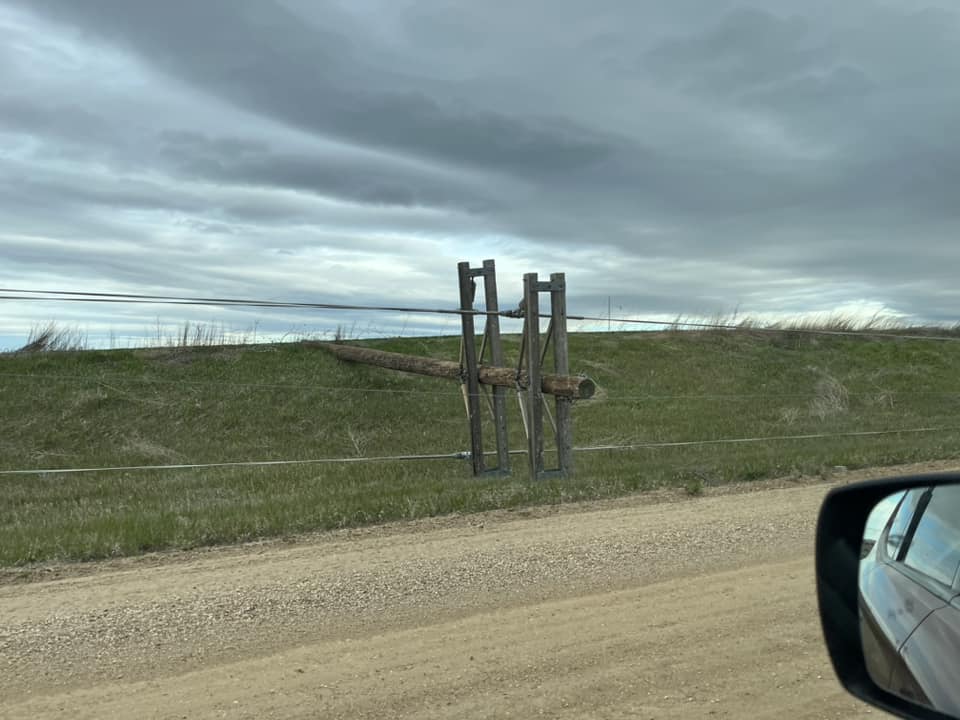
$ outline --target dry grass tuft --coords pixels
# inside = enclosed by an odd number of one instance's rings
[[[833,376],[826,374],[814,385],[814,397],[810,403],[810,413],[822,421],[826,418],[846,412],[849,406],[849,394],[845,386]]]
[[[85,333],[76,328],[62,327],[51,321],[43,325],[37,325],[32,327],[25,345],[16,352],[27,353],[65,351],[74,351],[87,349],[87,337]]]

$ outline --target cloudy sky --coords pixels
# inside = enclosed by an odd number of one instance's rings
[[[0,286],[452,307],[456,301],[456,262],[497,258],[503,305],[519,299],[522,272],[567,272],[571,313],[606,314],[609,297],[615,314],[656,318],[738,311],[749,314],[882,310],[929,322],[958,319],[960,244],[960,10],[951,2],[772,0],[750,4],[711,0],[511,0],[142,0],[0,0]],[[319,331],[346,322],[367,333],[456,332],[456,318],[361,316],[3,302],[0,338],[18,338],[33,323],[52,318],[97,333],[137,334],[161,321],[212,320],[234,327]]]

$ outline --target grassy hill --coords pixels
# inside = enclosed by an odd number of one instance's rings
[[[187,547],[439,514],[609,497],[675,484],[697,494],[705,485],[777,476],[821,473],[834,466],[861,467],[960,456],[960,429],[914,434],[822,438],[578,453],[572,479],[529,482],[523,456],[515,456],[512,477],[473,479],[466,461],[443,460],[265,467],[101,472],[85,474],[0,475],[0,565],[94,558],[175,547]],[[338,362],[323,351],[294,344],[0,354],[0,470],[204,463],[456,452],[470,448],[463,402],[455,383]],[[575,446],[840,433],[922,427],[960,427],[960,343],[739,331],[571,334],[571,369],[590,375],[598,384],[597,397],[574,405]],[[364,343],[389,350],[456,360],[457,338],[411,338]],[[525,447],[516,401],[510,401],[510,427],[515,450]],[[518,353],[518,338],[507,337],[508,356]]]

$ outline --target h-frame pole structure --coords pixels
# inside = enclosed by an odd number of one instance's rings
[[[518,374],[525,373],[530,381],[521,396],[521,409],[528,441],[528,463],[531,477],[538,479],[550,476],[568,477],[573,471],[572,418],[571,413],[572,398],[555,395],[555,413],[551,416],[540,382],[547,354],[552,343],[555,374],[567,376],[569,372],[565,273],[552,273],[548,282],[541,282],[537,273],[524,274],[524,293],[520,311],[524,319]],[[543,421],[545,412],[550,419],[555,433],[557,454],[557,467],[548,469],[544,468],[544,440]],[[541,293],[550,293],[550,316],[545,337],[541,343],[540,297]]]
[[[365,363],[395,370],[461,381],[471,438],[470,461],[474,475],[495,474],[507,475],[511,472],[506,403],[507,390],[516,389],[526,438],[530,479],[572,475],[573,471],[573,453],[571,408],[574,400],[592,398],[596,385],[587,377],[569,375],[565,273],[552,273],[549,281],[541,281],[535,272],[523,276],[523,296],[517,309],[504,312],[499,310],[495,262],[491,258],[476,268],[465,262],[458,263],[462,339],[459,362],[414,356],[337,343],[305,343],[321,346],[342,360]],[[520,353],[516,367],[506,366],[500,328],[500,316],[523,318]],[[544,461],[544,414],[549,419],[555,433],[557,466],[546,469]],[[496,439],[496,453],[486,453],[483,441],[483,406],[491,408]],[[550,314],[545,336],[541,334],[540,296],[544,294],[550,294]],[[478,310],[474,307],[478,278],[484,283],[485,310]],[[484,330],[479,348],[477,344],[476,321],[484,317]],[[552,346],[553,372],[546,373],[544,364]],[[546,395],[554,396],[554,413],[550,412]],[[488,468],[486,458],[496,455],[496,465]]]
[[[503,347],[500,334],[499,311],[496,277],[495,260],[483,260],[482,268],[472,268],[468,262],[459,262],[458,268],[462,332],[463,385],[471,436],[471,459],[474,476],[487,472],[482,435],[482,402],[479,372],[487,347],[490,352],[491,366],[504,367]],[[490,471],[500,474],[510,474],[509,446],[507,428],[505,387],[494,385],[492,389],[492,406],[497,448],[497,466]],[[482,278],[484,284],[486,313],[484,334],[479,353],[476,348],[475,313],[474,305],[476,290],[476,278]]]
[[[565,273],[552,273],[549,282],[540,282],[537,273],[527,273],[523,279],[523,297],[518,310],[507,314],[524,319],[520,356],[517,368],[517,377],[527,377],[526,388],[516,385],[527,442],[528,465],[531,478],[540,479],[550,476],[569,476],[573,471],[571,398],[555,394],[555,413],[551,416],[545,400],[541,379],[545,360],[552,342],[555,375],[567,376],[569,372]],[[489,344],[493,366],[502,366],[504,361],[500,333],[495,264],[493,260],[485,260],[482,267],[473,269],[467,261],[458,264],[461,304],[464,389],[471,435],[471,455],[474,475],[486,473],[482,436],[480,383],[477,370],[483,362],[484,350]],[[497,466],[493,472],[509,473],[509,459],[504,388],[494,386],[492,403],[497,443]],[[478,355],[476,347],[474,298],[477,277],[483,278],[486,294],[486,320],[483,341]],[[544,410],[554,426],[558,463],[556,468],[545,469],[544,464]],[[541,342],[540,293],[548,293],[550,297],[550,316],[545,339]]]

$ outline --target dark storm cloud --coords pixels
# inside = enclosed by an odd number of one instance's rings
[[[325,152],[302,147],[279,149],[262,139],[230,136],[213,137],[198,131],[163,130],[150,137],[124,137],[103,117],[79,106],[0,95],[0,130],[44,138],[59,155],[84,155],[90,161],[107,160],[128,167],[166,168],[179,177],[229,184],[292,188],[352,202],[388,205],[439,207],[468,211],[488,209],[495,201],[487,186],[439,169],[356,151]],[[45,196],[30,178],[19,194],[28,195],[36,201]],[[152,188],[152,195],[142,195],[143,202],[155,205],[168,204],[166,195]],[[78,191],[95,201],[101,193],[98,189],[87,186]],[[122,192],[116,202],[126,205],[130,193]]]
[[[515,275],[525,269],[567,270],[580,301],[591,306],[614,294],[631,313],[708,313],[730,309],[804,311],[865,301],[923,317],[943,318],[953,299],[948,269],[956,266],[960,215],[960,155],[954,133],[960,125],[960,16],[951,4],[908,0],[843,5],[822,0],[751,2],[682,0],[672,3],[558,0],[495,4],[426,0],[398,4],[387,0],[218,0],[153,3],[122,0],[10,0],[3,57],[0,117],[0,151],[0,208],[19,237],[69,238],[71,224],[93,258],[106,257],[92,237],[124,238],[163,260],[152,264],[173,279],[183,238],[192,237],[204,262],[230,256],[211,278],[235,287],[259,275],[269,284],[308,265],[341,281],[335,292],[396,291],[386,280],[397,263],[425,279],[443,277],[456,258],[497,255]],[[290,289],[310,286],[300,275]]]
[[[0,128],[10,131],[51,136],[76,143],[84,143],[91,142],[103,144],[115,139],[112,127],[106,120],[88,109],[75,104],[66,104],[54,101],[43,103],[11,93],[0,92]]]
[[[290,188],[314,192],[321,196],[377,205],[440,207],[467,211],[488,209],[491,199],[483,198],[481,186],[439,171],[398,161],[352,153],[278,152],[265,143],[229,137],[212,137],[196,132],[162,132],[159,138],[160,157],[169,162],[178,173],[186,176],[237,184]]]
[[[693,34],[664,39],[644,57],[643,66],[694,90],[726,94],[774,82],[805,68],[816,66],[818,59],[816,42],[810,38],[810,24],[800,16],[783,17],[759,8],[737,8],[722,17],[716,24]]]
[[[90,32],[124,44],[170,74],[250,110],[278,118],[303,129],[375,147],[401,150],[442,160],[542,177],[545,173],[570,172],[590,166],[608,156],[614,147],[608,139],[561,120],[523,120],[473,106],[462,100],[440,100],[417,88],[414,78],[365,67],[363,52],[338,34],[304,22],[278,3],[211,0],[201,3],[183,0],[161,3],[131,3],[120,0],[101,0],[83,4],[56,0],[44,0],[30,5],[58,18],[68,18]]]

